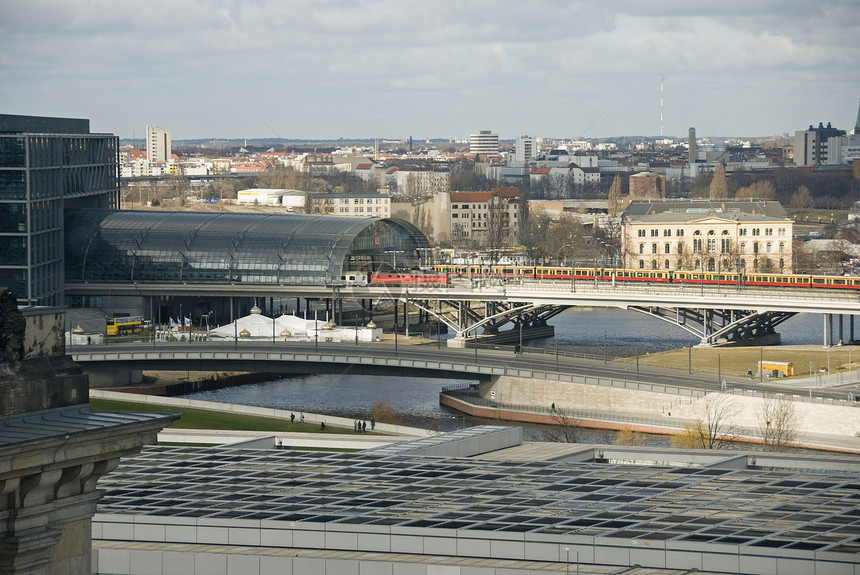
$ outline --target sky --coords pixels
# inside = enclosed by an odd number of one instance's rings
[[[378,0],[4,0],[0,6],[0,113],[85,118],[91,119],[91,131],[143,139],[147,124],[170,130],[174,140],[230,138],[346,139],[469,138],[469,134],[488,129],[507,140],[525,135],[550,138],[659,136],[661,132],[661,75],[663,79],[663,134],[684,139],[690,126],[701,136],[770,137],[828,122],[847,131],[854,127],[860,100],[860,0],[601,0],[434,1]]]

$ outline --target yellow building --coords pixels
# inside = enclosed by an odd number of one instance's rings
[[[622,252],[625,267],[636,269],[656,269],[720,271],[731,272],[777,272],[792,273],[792,250],[793,222],[779,203],[771,200],[648,200],[630,202],[622,216]]]

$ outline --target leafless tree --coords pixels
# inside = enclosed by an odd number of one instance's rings
[[[703,417],[697,419],[694,423],[686,425],[683,432],[670,438],[670,444],[674,447],[710,449],[720,449],[728,446],[737,439],[737,428],[734,422],[739,412],[740,408],[732,397],[722,394],[711,394],[705,398],[705,412]]]
[[[726,199],[728,196],[728,191],[724,164],[718,164],[715,169],[710,185],[709,192],[709,199]]]
[[[774,398],[766,398],[760,404],[756,414],[759,433],[766,450],[781,451],[793,443],[797,435],[800,423],[795,403],[780,395]]]
[[[579,420],[572,416],[572,412],[563,408],[558,408],[554,403],[548,412],[554,422],[548,429],[544,431],[544,435],[547,441],[565,443],[577,443],[578,428],[581,426]]]

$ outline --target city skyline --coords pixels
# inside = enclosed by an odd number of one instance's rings
[[[133,4],[96,1],[83,4],[44,0],[7,2],[0,23],[0,105],[4,113],[90,118],[92,131],[142,139],[148,124],[169,128],[175,139],[276,137],[290,139],[387,138],[468,139],[468,134],[490,129],[506,141],[525,134],[551,138],[660,136],[661,74],[664,78],[663,127],[666,137],[683,138],[691,125],[701,137],[763,137],[794,132],[822,122],[850,131],[856,118],[860,86],[860,14],[851,0],[742,2],[732,0],[716,5],[665,0],[643,3],[614,1],[605,3],[489,2],[426,4],[383,2],[270,3],[265,1],[173,2],[158,0],[145,10]]]

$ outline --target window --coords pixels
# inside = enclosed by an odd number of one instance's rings
[[[667,258],[664,263],[664,266],[667,271],[670,267],[670,262]]]
[[[663,232],[663,236],[666,237],[671,237],[672,233],[670,229],[665,229]]]
[[[759,236],[760,234],[760,229],[758,228],[753,228],[752,231],[752,235],[755,236]]]
[[[664,253],[666,254],[670,254],[671,252],[671,244],[669,243],[665,243],[664,246]]]
[[[659,237],[659,230],[655,229],[651,229],[651,237]]]
[[[639,246],[639,252],[640,254],[644,254],[645,245],[644,243],[640,243]]]
[[[677,247],[677,252],[679,255],[683,254],[684,249],[684,244],[680,242],[678,242]]]
[[[645,229],[639,229],[638,232],[638,237],[646,237],[646,233]]]
[[[656,243],[653,243],[651,253],[653,254],[657,254],[658,252],[658,247]]]
[[[747,234],[747,229],[743,228],[739,229],[739,235],[742,236],[746,236]]]
[[[772,236],[773,234],[773,229],[771,228],[766,228],[765,231],[765,235],[768,236]]]
[[[785,249],[785,243],[783,242],[779,242],[779,246],[778,247],[779,253],[784,253]]]
[[[727,253],[731,251],[731,240],[728,238],[725,238],[721,239],[721,252],[723,253]]]
[[[707,235],[711,236],[715,235],[715,231],[713,230],[709,230],[707,234]]]
[[[708,248],[708,253],[715,253],[716,251],[716,240],[713,238],[708,238],[707,244]]]
[[[693,253],[695,254],[702,253],[703,242],[704,241],[700,238],[693,240]]]
[[[644,260],[640,259],[639,262],[639,267],[640,269],[644,269]]]
[[[658,269],[658,263],[656,259],[654,259],[653,261],[652,259],[651,269],[654,270]]]
[[[758,242],[754,242],[753,245],[753,252],[754,254],[758,254],[759,252],[759,244]]]
[[[766,253],[771,253],[772,251],[772,242],[767,242],[766,245]]]
[[[684,235],[684,230],[682,229],[677,229],[676,232],[676,236],[679,237],[683,237]]]

